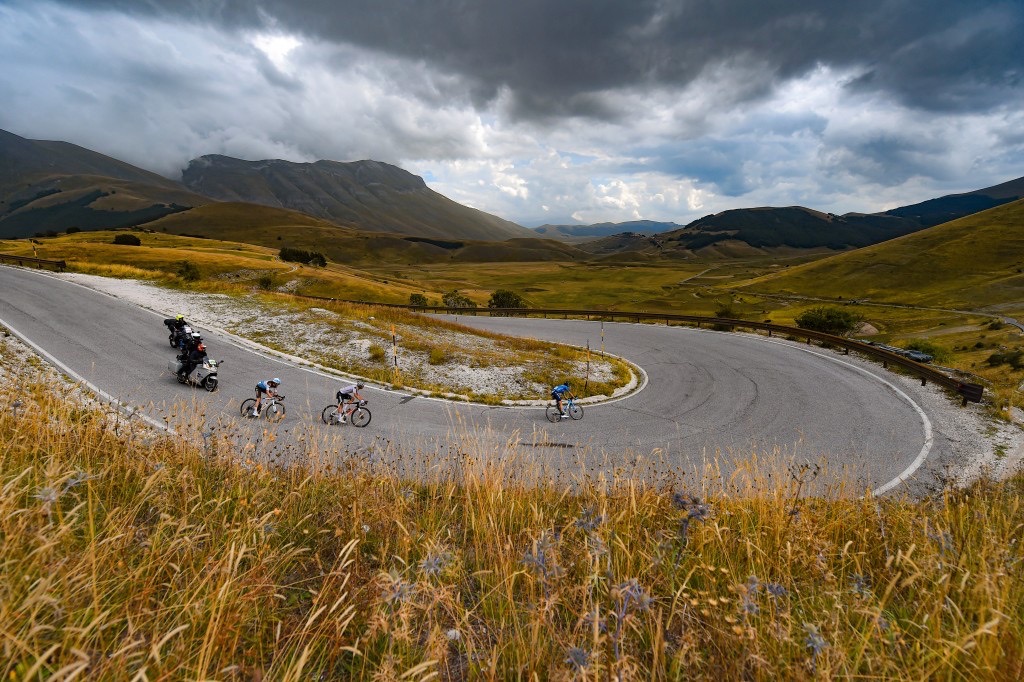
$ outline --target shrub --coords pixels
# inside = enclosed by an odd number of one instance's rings
[[[409,301],[409,305],[414,306],[427,306],[428,302],[426,296],[419,293],[415,293],[410,295]]]
[[[200,270],[194,262],[188,260],[179,262],[176,273],[178,277],[184,281],[193,281],[198,280],[201,276]]]
[[[449,359],[447,354],[443,348],[435,347],[430,350],[428,361],[430,365],[440,365],[446,363]]]
[[[986,361],[990,366],[996,367],[1004,364],[1008,364],[1015,370],[1024,369],[1024,350],[1018,348],[1016,349],[1010,349],[1003,351],[999,351],[991,355]]]
[[[117,234],[114,238],[112,243],[118,245],[125,245],[140,246],[142,242],[138,236],[131,234]]]
[[[487,304],[488,308],[522,308],[526,307],[526,302],[520,294],[509,290],[499,289],[492,294]]]
[[[257,284],[260,289],[267,291],[273,289],[275,285],[275,281],[273,275],[266,273],[257,278]]]
[[[68,228],[67,227],[66,234],[72,234],[81,232],[81,228],[73,226]]]
[[[840,336],[845,336],[858,328],[863,323],[863,316],[859,314],[835,307],[821,306],[807,310],[795,319],[797,326],[802,328]]]
[[[386,350],[380,345],[375,343],[368,346],[369,359],[374,362],[384,362],[386,359]]]

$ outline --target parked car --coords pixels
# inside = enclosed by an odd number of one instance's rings
[[[915,350],[904,350],[901,354],[912,360],[923,363],[928,363],[933,360],[933,356],[923,352]]]

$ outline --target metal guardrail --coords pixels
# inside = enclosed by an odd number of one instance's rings
[[[62,273],[67,267],[66,261],[62,260],[59,261],[7,254],[0,253],[0,262],[4,262],[13,263],[23,267],[25,264],[34,265],[40,267],[50,267]]]
[[[403,304],[392,304],[300,295],[301,298],[361,305],[396,308],[425,313],[447,313],[451,314],[528,317],[532,316],[597,319],[613,321],[620,319],[637,322],[650,321],[663,321],[666,325],[676,322],[729,330],[740,328],[767,331],[768,337],[777,334],[806,339],[808,344],[813,340],[843,348],[846,355],[851,350],[873,357],[881,361],[886,369],[891,363],[919,377],[923,385],[930,381],[956,392],[962,397],[964,407],[969,402],[981,402],[985,387],[979,384],[964,382],[949,376],[938,370],[868,343],[811,330],[763,322],[676,314],[630,311],[553,309],[517,308],[470,308],[438,306],[414,306]]]

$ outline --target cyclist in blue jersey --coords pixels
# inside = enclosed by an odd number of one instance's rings
[[[571,393],[569,381],[566,381],[561,384],[553,388],[551,394],[552,399],[556,400],[556,405],[561,419],[565,419],[569,416],[563,411],[562,404],[563,396],[566,394],[575,399],[575,396]]]
[[[278,395],[277,389],[281,383],[279,377],[261,381],[255,386],[256,398],[256,404],[252,414],[253,418],[259,418],[263,395],[270,397]]]

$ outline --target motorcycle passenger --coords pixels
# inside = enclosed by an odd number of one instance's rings
[[[357,400],[362,402],[363,398],[359,392],[365,385],[361,382],[344,386],[336,393],[336,399],[338,404],[337,411],[340,423],[346,423],[347,417],[353,410],[353,406],[357,404]]]
[[[271,397],[278,395],[277,389],[281,383],[279,377],[261,381],[255,386],[256,396],[256,404],[252,414],[253,417],[258,418],[262,407],[262,400],[264,395]]]
[[[178,315],[174,318],[169,318],[164,320],[165,325],[173,336],[176,348],[184,349],[184,338],[187,332],[191,333],[191,328],[185,320],[183,315]]]
[[[183,364],[182,369],[179,373],[182,377],[187,378],[196,367],[203,362],[207,356],[205,344],[200,341],[185,355],[183,355]]]

